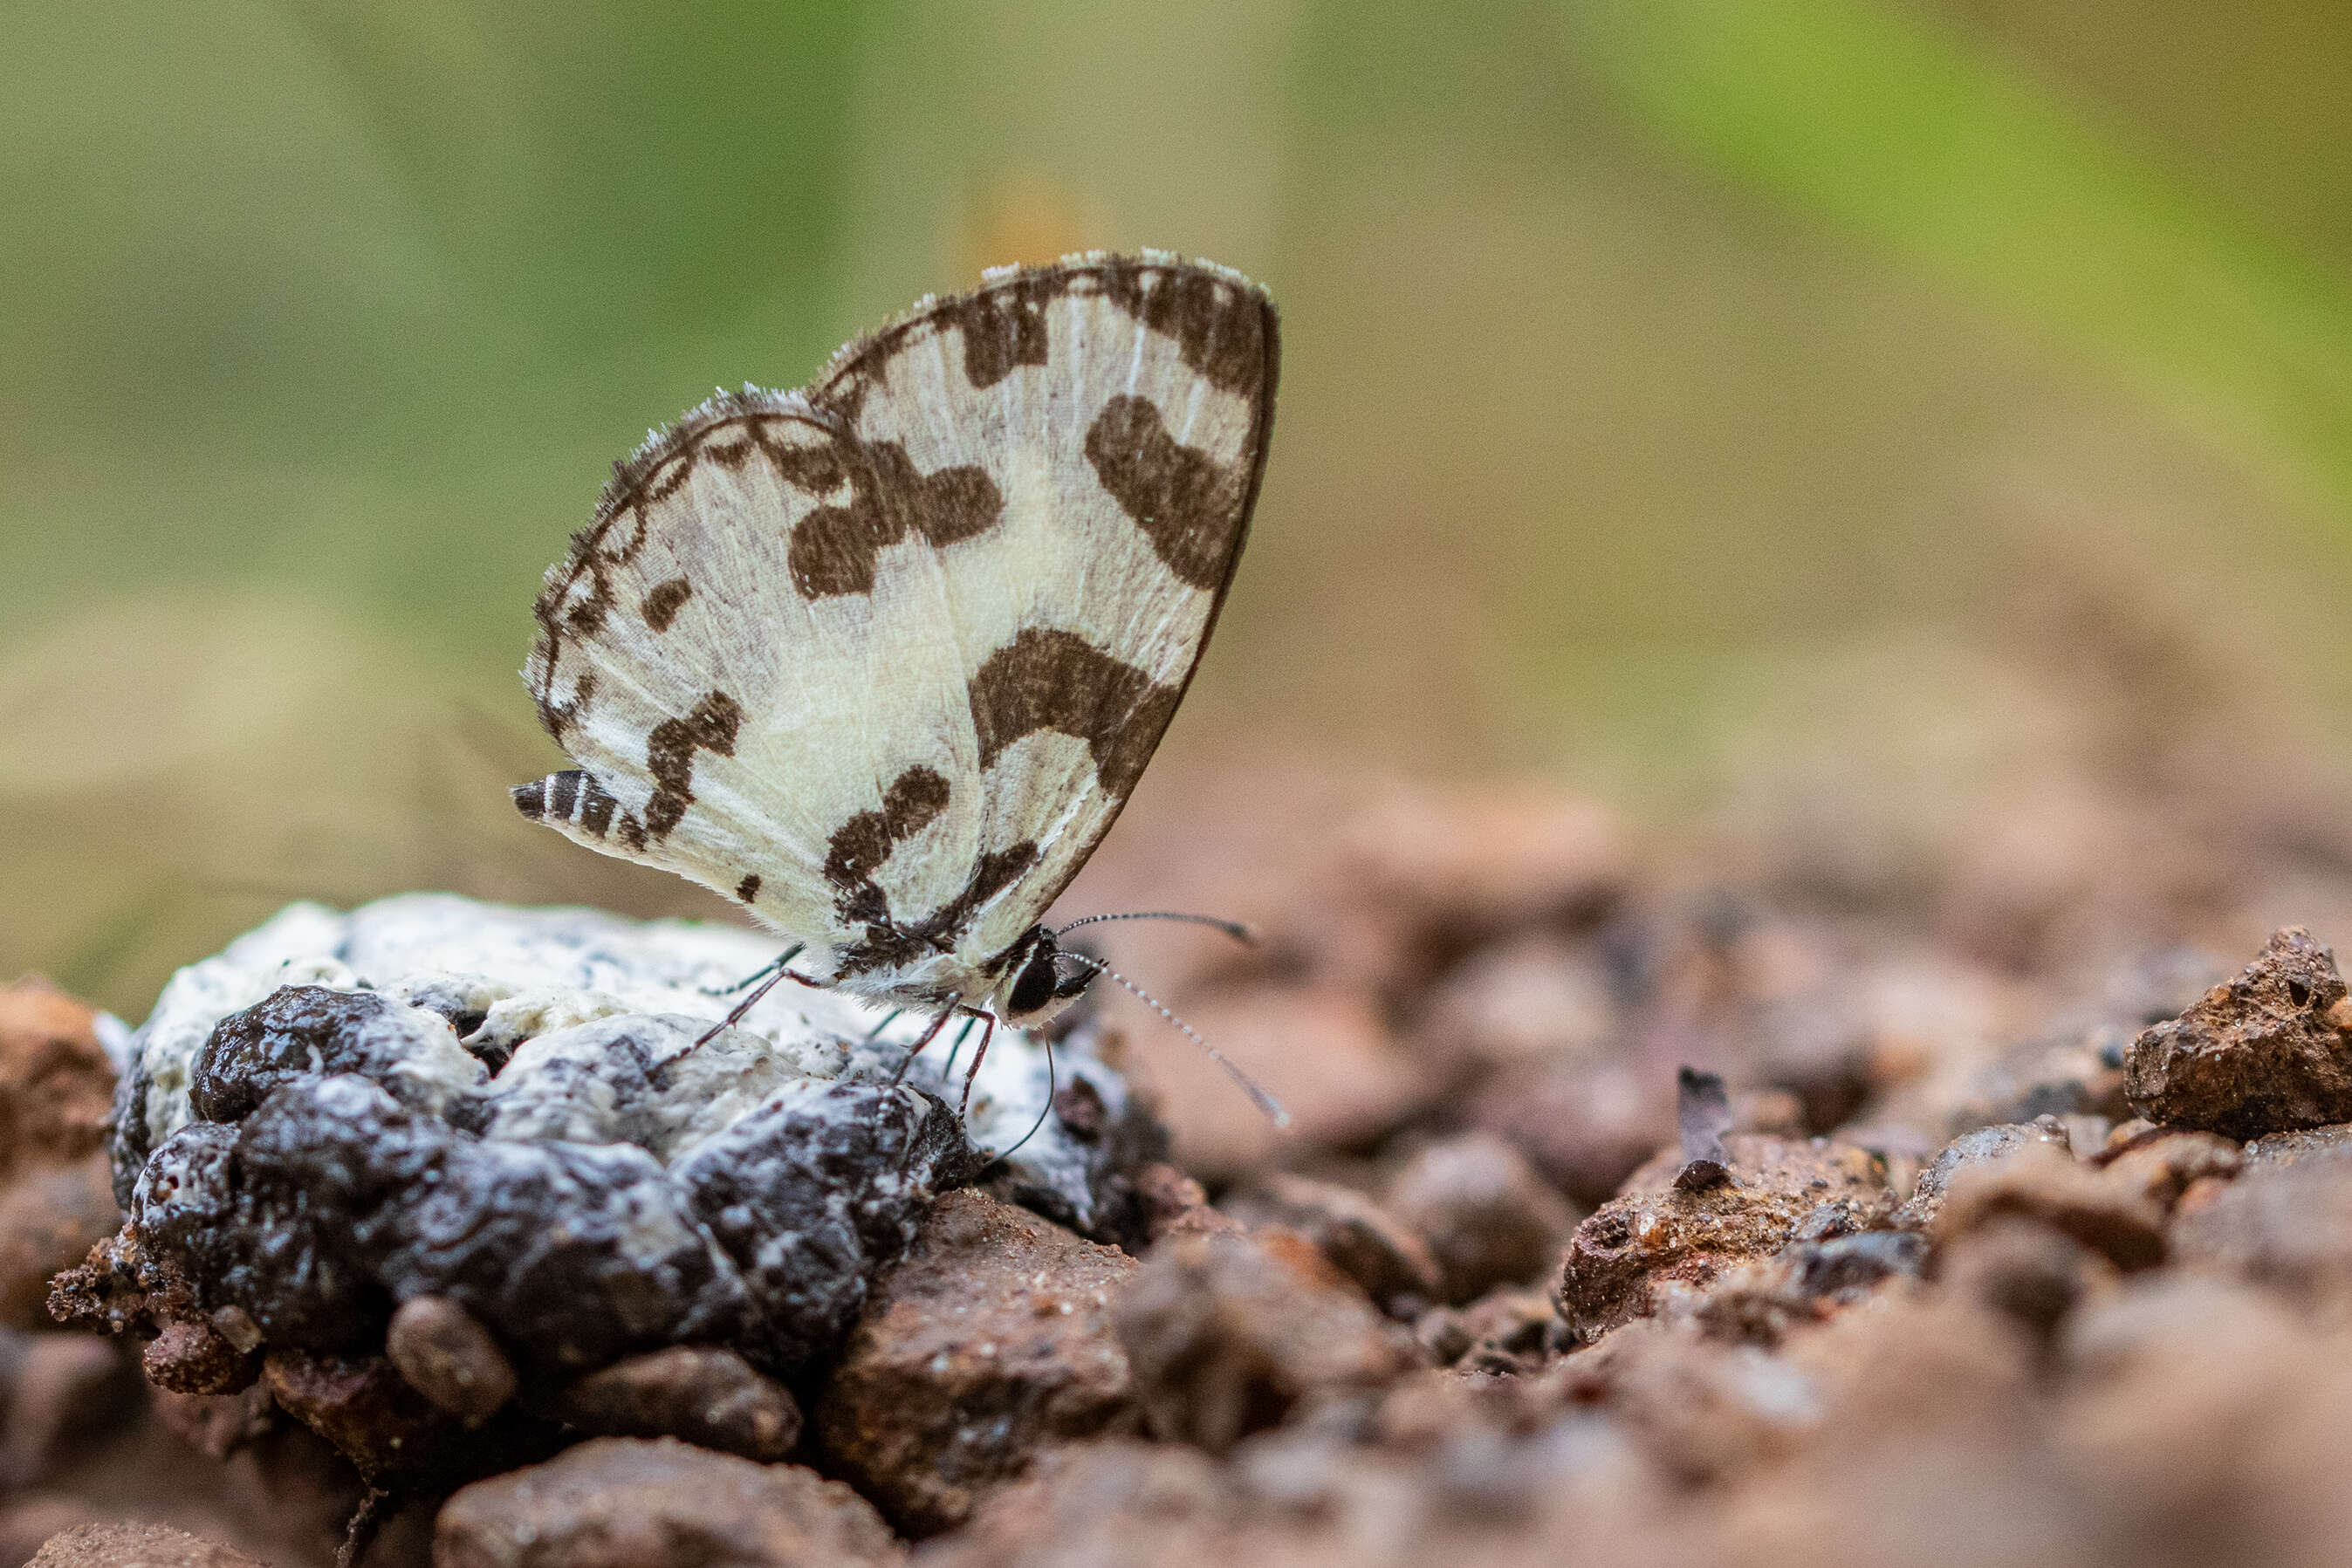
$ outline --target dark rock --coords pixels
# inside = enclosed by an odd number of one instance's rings
[[[1491,1134],[1468,1133],[1430,1145],[1412,1155],[1386,1186],[1387,1210],[1425,1239],[1440,1269],[1442,1298],[1453,1304],[1465,1303],[1496,1288],[1537,1282],[1553,1264],[1575,1222],[1576,1213],[1513,1146]]]
[[[1958,1172],[1995,1162],[2028,1145],[2048,1145],[2064,1151],[2070,1147],[2066,1134],[2055,1125],[2027,1124],[1981,1127],[1955,1138],[1921,1171],[1909,1199],[1896,1214],[1897,1224],[1920,1228],[1933,1224],[1944,1203],[1949,1184]]]
[[[1302,1397],[1376,1387],[1416,1364],[1415,1347],[1404,1330],[1385,1321],[1355,1284],[1337,1270],[1306,1238],[1270,1228],[1246,1236],[1203,1234],[1174,1236],[1155,1247],[1115,1306],[1115,1320],[1150,1427],[1161,1437],[1223,1451],[1250,1433],[1277,1424]]]
[[[2331,951],[2299,926],[2275,933],[2263,955],[2234,981],[2215,988],[2175,1019],[2154,1026],[2134,1040],[2127,1061],[2127,1090],[2134,1106],[2162,1124],[2207,1130],[2242,1140],[2285,1130],[2352,1120],[2352,1005]]]
[[[1040,1447],[1133,1421],[1135,1400],[1129,1357],[1111,1324],[1112,1303],[1137,1267],[1125,1254],[1079,1239],[1040,1217],[966,1190],[944,1195],[933,1207],[905,1259],[885,1274],[814,1408],[817,1433],[830,1466],[850,1479],[908,1530],[925,1533],[960,1524],[987,1490],[1023,1472]]]
[[[1675,1186],[1686,1190],[1699,1190],[1722,1185],[1729,1180],[1731,1157],[1721,1138],[1734,1121],[1727,1089],[1722,1076],[1683,1066],[1677,1071],[1677,1119],[1681,1166],[1673,1177]]]
[[[1778,1253],[1810,1219],[1819,1229],[1856,1229],[1883,1219],[1892,1206],[1883,1159],[1864,1150],[1819,1140],[1798,1142],[1736,1133],[1724,1140],[1730,1161],[1727,1182],[1696,1191],[1672,1185],[1685,1164],[1678,1149],[1663,1155],[1634,1175],[1624,1195],[1604,1205],[1576,1228],[1564,1258],[1558,1290],[1562,1316],[1587,1340],[1656,1310],[1668,1295],[1702,1291],[1736,1264]]]
[[[1501,1290],[1461,1308],[1440,1307],[1424,1313],[1413,1325],[1415,1338],[1434,1364],[1474,1373],[1518,1375],[1534,1372],[1568,1348],[1566,1330],[1549,1294],[1539,1290]]]
[[[456,1494],[441,1510],[435,1531],[435,1568],[882,1568],[903,1561],[903,1550],[874,1510],[847,1487],[794,1465],[765,1466],[667,1439],[599,1438],[572,1448],[552,1461],[477,1483]]]
[[[47,1540],[27,1568],[267,1568],[260,1561],[226,1546],[163,1525],[111,1523],[78,1525]]]
[[[968,1176],[974,1160],[953,1109],[937,1099],[855,1082],[765,1105],[703,1143],[670,1170],[671,1178],[688,1191],[693,1210],[739,1270],[751,1293],[759,1328],[746,1352],[779,1366],[794,1364],[832,1347],[865,1305],[871,1274],[911,1245],[932,1194]]]
[[[1412,1318],[1440,1295],[1439,1271],[1425,1240],[1362,1194],[1337,1184],[1278,1172],[1242,1197],[1226,1203],[1226,1211],[1250,1226],[1279,1225],[1307,1238],[1337,1267],[1392,1316]]]
[[[1769,1259],[1744,1263],[1724,1274],[1695,1308],[1696,1320],[1710,1334],[1728,1341],[1775,1346],[1791,1331],[1824,1321],[1840,1311],[1873,1297],[1891,1284],[1918,1278],[1929,1251],[1927,1238],[1909,1231],[1874,1230],[1816,1240],[1798,1240]]]
[[[1963,1168],[1953,1176],[1932,1229],[1939,1247],[1990,1222],[2011,1216],[2030,1219],[2065,1234],[2127,1271],[2152,1267],[2162,1261],[2165,1253],[2164,1210],[2126,1179],[2114,1180],[2050,1145],[2026,1145],[2000,1159]]]
[[[460,1047],[457,1034],[442,1016],[369,991],[335,990],[315,986],[284,987],[260,1003],[220,1019],[194,1062],[189,1087],[191,1109],[204,1121],[227,1124],[241,1121],[279,1088],[302,1080],[352,1073],[368,1079],[406,1108],[456,1120],[450,1113],[487,1081],[486,1069]]]
[[[385,1357],[346,1358],[279,1349],[269,1354],[265,1364],[266,1384],[278,1405],[324,1439],[351,1462],[370,1487],[385,1492],[451,1485],[553,1449],[555,1432],[513,1416],[471,1431],[410,1386]]]
[[[513,1396],[519,1384],[515,1369],[488,1331],[457,1302],[443,1296],[417,1296],[403,1303],[391,1316],[384,1353],[406,1382],[434,1404],[468,1427],[478,1426],[497,1413]]]
[[[785,1459],[798,1444],[803,1426],[802,1410],[788,1390],[757,1371],[737,1353],[722,1348],[673,1346],[623,1360],[562,1386],[533,1406],[590,1434],[617,1437],[674,1437],[698,1446],[761,1462]]]

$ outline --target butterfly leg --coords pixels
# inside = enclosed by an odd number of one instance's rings
[[[997,1020],[994,1014],[982,1014],[984,1023],[982,1034],[972,1061],[965,1075],[962,1094],[960,1103],[960,1114],[968,1113],[970,1096],[974,1081],[985,1057]]]
[[[740,980],[721,988],[698,988],[703,995],[714,998],[734,995],[780,969],[803,950],[804,945],[796,945]]]
[[[901,1082],[912,1062],[939,1034],[956,1009],[951,1005],[935,1018],[919,1039],[908,1051],[891,1081],[893,1087]]]
[[[941,1070],[942,1082],[952,1076],[955,1061],[978,1019],[977,1014],[966,1018],[963,1025],[951,1043],[950,1054]]]
[[[696,1040],[696,1048],[707,1043],[719,1032],[735,1025],[771,990],[783,979],[792,978],[805,984],[815,984],[803,977],[793,975],[785,966],[803,949],[799,945],[781,956],[770,967],[774,971],[722,1019]]]

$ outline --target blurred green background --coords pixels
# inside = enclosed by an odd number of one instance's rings
[[[2053,776],[2157,770],[2192,729],[2231,768],[2338,773],[2352,693],[2352,9],[2334,0],[1192,0],[982,5],[945,0],[646,5],[486,0],[9,0],[0,34],[0,972],[38,968],[137,1018],[165,973],[299,893],[346,902],[409,885],[692,909],[691,891],[577,852],[508,815],[501,787],[552,764],[516,681],[537,575],[586,516],[609,462],[716,384],[797,384],[861,327],[994,263],[1147,244],[1216,257],[1266,281],[1286,314],[1282,416],[1251,556],[1166,768],[1298,755],[1386,771],[1550,776],[1661,822],[1761,800],[1929,817],[1950,797]]]

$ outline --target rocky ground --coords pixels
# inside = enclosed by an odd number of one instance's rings
[[[89,1010],[35,983],[0,996],[0,1564],[322,1564],[352,1541],[367,1564],[1239,1564],[2329,1563],[2352,1527],[2352,1002],[2325,938],[2352,930],[2352,853],[2292,814],[2189,817],[2151,802],[2099,800],[1996,825],[1956,860],[1862,869],[1831,829],[1761,854],[1689,854],[1643,842],[1585,803],[1533,794],[1413,794],[1297,814],[1276,844],[1183,845],[1182,894],[1252,918],[1267,940],[1235,953],[1168,934],[1142,967],[1208,1036],[1258,1069],[1296,1116],[1284,1135],[1174,1044],[1146,1048],[1176,1140],[1121,1137],[1123,1211],[1082,1236],[1002,1182],[951,1186],[929,1206],[836,1343],[788,1366],[721,1343],[675,1343],[559,1379],[449,1296],[408,1298],[365,1355],[282,1349],[233,1312],[178,1308],[121,1252],[106,1127],[115,1073]],[[1063,1137],[1103,1137],[1102,1099],[1088,1087],[1055,1101]]]

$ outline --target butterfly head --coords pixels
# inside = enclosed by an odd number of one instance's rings
[[[1081,995],[1094,980],[1098,966],[1061,948],[1053,931],[1042,925],[1033,927],[1016,946],[993,1001],[993,1010],[1003,1021],[1018,1028],[1032,1028],[1049,1022]]]

